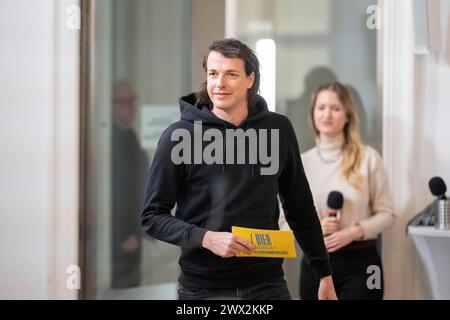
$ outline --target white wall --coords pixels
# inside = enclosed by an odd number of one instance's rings
[[[445,59],[446,54],[444,50],[450,44],[450,0],[438,0],[440,7],[438,11],[442,50],[434,54],[426,55],[414,55],[413,7],[411,0],[393,1],[385,0],[384,39],[383,63],[384,67],[383,125],[383,157],[387,168],[394,197],[394,205],[399,216],[393,229],[387,232],[383,240],[383,254],[385,269],[386,299],[416,299],[431,298],[427,279],[422,265],[410,238],[405,236],[405,229],[407,222],[433,200],[428,187],[428,180],[435,175],[440,175],[450,187],[450,149],[448,145],[450,130],[448,123],[450,116],[450,93],[449,89],[450,77],[450,59]],[[393,9],[390,13],[385,8]]]
[[[450,149],[447,144],[450,136],[450,59],[446,58],[445,54],[449,54],[450,42],[450,0],[440,0],[440,11],[441,49],[437,54],[421,56],[416,56],[415,63],[416,70],[415,83],[416,94],[415,98],[419,121],[420,128],[416,128],[420,135],[420,159],[423,179],[427,182],[432,175],[440,175],[450,188]],[[428,186],[422,185],[423,191],[428,191]]]
[[[78,107],[78,31],[69,31],[65,26],[65,10],[73,1],[45,0],[3,0],[0,4],[0,36],[1,40],[0,77],[0,111],[0,146],[1,150],[0,165],[0,214],[1,218],[0,229],[0,299],[26,299],[71,298],[76,297],[76,293],[65,288],[65,269],[68,264],[77,264],[77,203],[78,155],[76,148],[78,141],[78,119],[76,111]]]
[[[428,183],[429,179],[434,176],[441,176],[450,189],[450,149],[449,145],[450,135],[450,128],[449,124],[450,114],[450,61],[445,61],[444,50],[440,50],[437,54],[425,55],[416,55],[414,61],[415,72],[414,81],[414,105],[415,110],[414,135],[414,147],[415,171],[410,175],[415,187],[413,212],[416,213],[423,209],[433,198],[429,190]],[[445,48],[450,42],[450,0],[440,0],[440,13],[441,48]],[[412,280],[418,298],[431,298],[427,279],[421,263],[415,268],[418,272]],[[414,261],[418,261],[418,256],[414,248],[413,255]]]

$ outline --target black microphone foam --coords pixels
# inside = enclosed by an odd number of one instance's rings
[[[429,180],[429,187],[431,192],[434,196],[439,197],[445,196],[447,189],[446,185],[442,178],[438,177],[434,177]]]
[[[343,196],[341,192],[337,191],[331,191],[328,196],[327,202],[327,206],[332,209],[337,210],[341,209],[343,205]]]

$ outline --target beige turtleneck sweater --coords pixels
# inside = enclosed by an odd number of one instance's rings
[[[362,191],[356,189],[341,175],[341,163],[342,159],[341,148],[344,142],[344,136],[342,134],[334,138],[318,140],[316,146],[302,154],[303,165],[312,193],[315,205],[320,219],[328,216],[327,198],[331,191],[339,191],[343,194],[344,202],[340,214],[340,229],[354,226],[358,224],[364,229],[364,236],[362,240],[375,239],[379,233],[392,226],[395,221],[395,215],[393,211],[391,195],[384,167],[379,153],[370,146],[364,146],[364,153],[360,171],[364,179]],[[280,217],[280,226],[282,230],[288,228],[283,213]]]

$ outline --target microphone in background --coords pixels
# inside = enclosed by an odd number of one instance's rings
[[[447,199],[445,193],[447,189],[446,185],[442,178],[438,177],[434,177],[429,180],[429,186],[431,193],[435,196],[440,200],[444,200]]]
[[[327,205],[330,209],[329,213],[329,217],[337,217],[338,212],[343,206],[343,195],[341,192],[337,191],[331,191],[328,196],[327,203]]]
[[[450,229],[450,200],[448,200],[445,194],[447,188],[445,183],[442,178],[438,177],[434,177],[429,180],[428,186],[431,192],[436,198],[433,202],[415,216],[408,222],[407,226],[432,226],[434,225],[436,229]]]
[[[428,220],[426,221],[429,225],[433,222],[436,229],[443,230],[450,230],[450,200],[448,200],[445,194],[447,188],[445,183],[442,178],[438,177],[434,177],[429,180],[429,187],[432,194],[437,197],[434,203],[434,209],[431,215],[427,216]]]

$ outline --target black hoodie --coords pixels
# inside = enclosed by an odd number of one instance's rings
[[[286,219],[310,264],[320,278],[331,274],[328,258],[325,248],[320,224],[302,164],[294,130],[288,118],[282,115],[268,111],[266,102],[260,97],[255,105],[250,108],[248,117],[238,127],[215,116],[206,105],[202,106],[196,105],[195,94],[180,98],[181,120],[168,127],[161,136],[153,161],[147,185],[141,221],[144,231],[154,238],[180,246],[182,250],[179,262],[182,272],[179,280],[182,285],[203,288],[218,288],[251,285],[283,275],[282,265],[283,259],[277,258],[223,258],[202,247],[202,240],[207,230],[231,232],[232,226],[262,229],[278,230],[279,209],[277,195],[279,195]],[[194,121],[201,121],[203,131],[213,128],[220,130],[223,134],[225,145],[225,129],[256,129],[279,130],[279,165],[278,172],[272,175],[261,175],[261,168],[268,167],[258,160],[256,164],[248,164],[248,156],[244,164],[185,164],[175,164],[171,159],[172,148],[180,142],[171,140],[173,130],[186,129],[194,138]],[[171,210],[177,204],[175,216],[171,215]],[[211,142],[202,142],[203,148]]]

